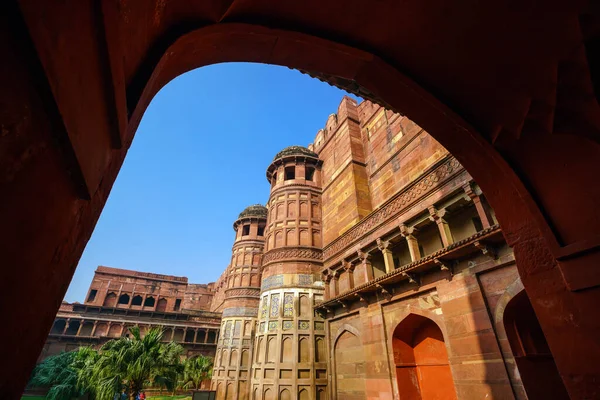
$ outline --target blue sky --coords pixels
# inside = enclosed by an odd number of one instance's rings
[[[328,115],[335,112],[345,92],[288,68],[249,63],[229,63],[205,67],[187,73],[173,80],[157,94],[144,115],[131,148],[92,236],[84,252],[65,298],[69,302],[83,302],[96,267],[100,265],[158,273],[187,276],[192,283],[208,283],[216,280],[229,262],[234,235],[232,224],[246,205],[267,202],[269,191],[265,171],[273,157],[282,148],[292,145],[307,145],[312,142],[318,130],[324,126]]]

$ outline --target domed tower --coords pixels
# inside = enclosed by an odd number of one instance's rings
[[[236,235],[232,250],[231,262],[227,269],[222,310],[222,324],[215,358],[212,387],[217,391],[217,399],[249,399],[249,386],[254,334],[258,314],[261,274],[260,269],[265,240],[265,230],[267,219],[267,208],[257,204],[248,207],[240,213],[238,218],[233,225]]]
[[[292,146],[278,153],[267,170],[267,178],[271,184],[270,198],[267,206],[269,210],[266,232],[266,244],[262,267],[261,299],[253,362],[252,387],[252,398],[325,398],[327,382],[326,365],[327,367],[324,320],[313,312],[313,305],[323,299],[324,289],[319,272],[322,265],[321,176],[321,163],[317,154],[304,147]]]

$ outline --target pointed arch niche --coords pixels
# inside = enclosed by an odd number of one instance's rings
[[[526,292],[522,290],[509,301],[504,309],[503,322],[509,344],[525,391],[529,399],[553,399],[560,400],[570,398],[560,376],[553,357]]]
[[[402,320],[394,330],[392,341],[396,371],[396,377],[399,393],[408,399],[436,399],[453,400],[457,398],[452,375],[448,361],[448,356],[442,332],[438,325],[430,319],[416,314],[410,314]]]
[[[338,331],[334,345],[334,368],[335,390],[338,399],[366,399],[366,386],[365,357],[361,339],[358,330],[352,326],[345,324]]]

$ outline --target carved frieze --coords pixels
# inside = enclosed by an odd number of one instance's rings
[[[388,220],[396,216],[404,209],[413,203],[419,200],[421,196],[441,182],[455,174],[463,169],[461,165],[455,158],[451,157],[413,185],[401,192],[390,201],[361,221],[329,245],[323,251],[323,259],[326,260],[334,256],[352,243],[376,228]]]
[[[296,248],[287,248],[275,249],[270,251],[264,255],[263,260],[263,265],[273,262],[289,259],[309,260],[313,260],[318,262],[322,262],[322,253],[319,249],[311,248],[298,247]]]

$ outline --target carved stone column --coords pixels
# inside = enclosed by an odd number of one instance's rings
[[[472,200],[476,208],[479,217],[482,223],[484,229],[489,227],[493,225],[494,223],[490,208],[487,204],[481,197],[481,192],[475,187],[470,183],[466,183],[463,187],[468,199]]]
[[[325,300],[329,300],[331,298],[330,291],[331,275],[327,272],[326,274],[324,271],[323,275],[323,279],[322,277],[325,287],[324,295],[325,299]]]
[[[65,326],[63,330],[62,335],[65,335],[66,332],[69,327],[70,319],[67,319],[65,323]]]
[[[347,275],[348,283],[348,290],[350,290],[354,288],[355,287],[354,282],[354,278],[353,274],[354,274],[355,267],[352,263],[345,260],[343,260],[342,263],[342,267],[345,271]]]
[[[92,336],[94,336],[97,328],[98,321],[94,321],[92,330],[91,335]]]
[[[390,241],[385,241],[378,237],[377,241],[377,245],[379,249],[383,255],[385,265],[386,273],[392,272],[395,268],[392,252],[390,248]]]
[[[356,287],[364,283],[368,282],[374,278],[373,268],[370,260],[372,256],[368,253],[358,250],[357,254],[359,259],[359,263],[355,270],[354,277],[354,281]]]
[[[412,235],[416,232],[416,228],[407,226],[401,223],[400,227],[401,235],[406,239],[412,263],[422,257],[418,244],[416,237]]]
[[[194,329],[194,336],[193,343],[196,343],[197,339],[198,329],[196,329],[198,328]]]
[[[82,328],[85,321],[83,320],[81,320],[77,331],[76,336],[79,336],[80,334],[80,332]]]
[[[339,277],[339,271],[333,271],[333,272],[331,276],[330,290],[330,294],[329,299],[336,297],[339,293],[338,281]]]
[[[433,206],[428,207],[430,215],[430,220],[435,222],[437,225],[439,230],[443,245],[445,247],[449,246],[453,241],[452,235],[448,223],[443,218],[446,213],[445,209],[438,210]]]

